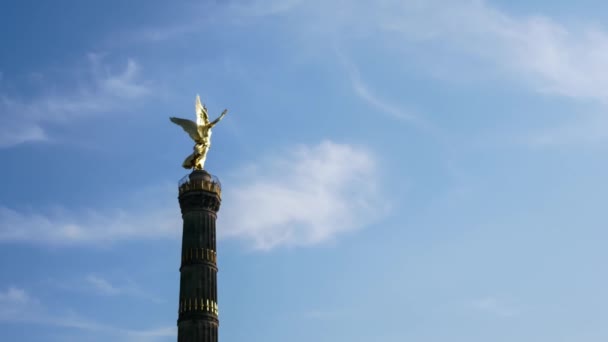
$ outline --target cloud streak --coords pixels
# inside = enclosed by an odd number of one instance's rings
[[[125,291],[111,284],[105,279],[99,276],[91,274],[86,277],[85,276],[85,280],[88,285],[92,286],[95,291],[103,295],[107,295],[112,296],[117,295]]]
[[[292,18],[285,29],[310,38],[317,49],[325,43],[330,49],[337,41],[347,52],[350,48],[360,52],[362,46],[374,50],[374,60],[397,72],[404,67],[395,61],[415,61],[431,69],[440,68],[463,78],[477,79],[482,72],[524,85],[536,92],[578,99],[593,100],[606,103],[608,99],[608,31],[603,27],[585,22],[577,23],[563,23],[544,15],[517,15],[498,9],[487,2],[479,0],[461,1],[402,1],[398,0],[364,1],[346,4],[343,0],[302,2],[296,6],[287,6],[290,10],[284,13]],[[355,77],[354,82],[358,95],[364,98],[373,98],[360,84]],[[314,48],[303,43],[300,48],[305,51]],[[399,57],[393,61],[384,58],[388,54]],[[228,15],[240,15],[237,10]],[[253,2],[259,6],[264,2]]]
[[[159,303],[164,302],[165,301],[157,296],[152,295],[143,289],[135,282],[129,279],[121,281],[119,281],[102,276],[98,274],[88,274],[88,275],[74,279],[58,281],[56,280],[51,280],[51,284],[62,290],[73,291],[87,293],[105,297],[126,296]]]
[[[126,205],[122,208],[116,208],[103,211],[83,208],[76,210],[63,209],[50,212],[36,211],[22,211],[0,206],[0,241],[9,242],[16,242],[37,243],[64,246],[147,239],[176,238],[180,235],[181,221],[178,204],[174,200],[176,189],[167,187],[162,187],[144,191],[146,194],[132,194],[133,197],[149,196],[160,200],[135,201],[134,205]]]
[[[11,286],[5,291],[0,291],[0,301],[3,305],[1,306],[9,306],[15,304],[23,304],[27,303],[31,301],[31,299],[27,293],[22,289],[15,287]]]
[[[0,93],[0,148],[5,148],[28,142],[51,141],[46,128],[51,124],[65,125],[71,121],[114,110],[123,106],[130,101],[146,96],[150,93],[149,84],[140,77],[140,66],[134,59],[128,59],[124,70],[120,72],[110,72],[100,56],[95,54],[89,54],[89,68],[82,79],[76,81],[80,86],[59,92],[50,93],[51,85],[46,85],[47,92],[41,95],[26,99],[12,97],[6,94]]]
[[[387,1],[391,6],[385,6],[385,11],[379,10],[374,12],[384,20],[376,21],[378,31],[395,34],[402,39],[402,43],[437,48],[440,53],[448,53],[453,56],[448,62],[456,71],[465,66],[460,57],[487,63],[503,71],[506,78],[523,82],[539,92],[580,99],[592,99],[605,103],[608,98],[608,72],[605,72],[608,53],[608,34],[604,29],[590,25],[578,26],[562,24],[546,16],[515,16],[494,8],[483,1],[451,2],[407,2]]]
[[[568,146],[591,146],[603,143],[608,140],[608,117],[602,113],[587,115],[572,119],[558,125],[553,126],[523,137],[523,143],[534,148],[546,148]]]
[[[342,61],[346,68],[355,94],[362,100],[372,107],[387,115],[399,120],[414,122],[420,122],[419,118],[414,115],[403,110],[397,106],[384,100],[379,98],[362,79],[358,68],[344,57],[341,57]]]
[[[291,28],[301,36],[306,36],[316,45],[326,43],[328,47],[340,46],[337,56],[339,60],[353,60],[352,66],[346,68],[354,93],[373,108],[396,119],[417,120],[422,119],[383,99],[382,88],[371,82],[364,82],[360,75],[368,70],[377,70],[376,64],[383,64],[385,69],[393,70],[396,83],[405,68],[401,61],[416,65],[416,69],[444,80],[469,83],[474,82],[513,85],[534,93],[600,105],[604,108],[608,103],[608,30],[603,26],[580,21],[563,22],[542,14],[514,14],[498,8],[487,1],[476,0],[466,1],[410,1],[386,0],[378,2],[363,1],[346,5],[342,0],[318,2],[308,2],[297,8],[298,14],[294,14]],[[600,120],[579,117],[574,121],[538,134],[532,139],[531,145],[546,146],[601,142],[606,140],[606,124]],[[359,62],[355,64],[363,46],[372,51],[375,64]],[[310,50],[312,46],[302,46],[302,49]],[[412,79],[405,77],[407,83]],[[328,17],[325,13],[335,14]]]
[[[166,327],[141,330],[123,329],[107,325],[91,320],[84,318],[80,315],[73,313],[62,314],[55,312],[51,312],[38,300],[32,297],[23,289],[15,287],[10,287],[4,291],[0,291],[0,322],[11,323],[15,324],[24,323],[46,326],[51,326],[71,330],[76,330],[111,336],[112,340],[150,342],[175,338],[177,332],[174,327]]]

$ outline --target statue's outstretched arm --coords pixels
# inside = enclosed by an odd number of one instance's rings
[[[225,109],[218,118],[213,121],[210,124],[209,122],[209,127],[212,127],[220,121],[221,121],[221,120],[226,114],[227,113],[227,109]]]
[[[208,124],[209,123],[209,119],[206,107],[201,103],[199,95],[197,95],[196,98],[195,105],[195,109],[197,117],[197,124],[202,125]]]

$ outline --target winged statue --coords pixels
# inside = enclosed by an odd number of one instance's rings
[[[199,97],[197,94],[195,104],[196,118],[196,122],[186,119],[171,117],[170,120],[184,129],[184,131],[195,141],[194,152],[186,158],[182,165],[185,169],[193,169],[200,170],[204,169],[204,165],[209,148],[211,144],[211,129],[227,114],[227,109],[224,110],[219,117],[212,121],[209,120],[207,109],[201,102]]]

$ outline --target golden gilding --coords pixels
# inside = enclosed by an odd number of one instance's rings
[[[195,142],[194,148],[194,152],[186,158],[182,165],[185,169],[191,169],[200,170],[204,169],[204,165],[208,151],[211,145],[211,129],[226,115],[227,110],[223,111],[220,116],[213,121],[209,121],[207,109],[201,102],[199,96],[197,95],[195,103],[195,109],[197,120],[194,122],[190,120],[172,117],[169,119],[174,123],[182,127]]]

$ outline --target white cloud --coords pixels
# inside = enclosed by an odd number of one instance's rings
[[[220,215],[218,221],[221,236],[239,238],[249,241],[256,249],[269,249],[282,245],[310,245],[325,242],[345,233],[361,228],[372,222],[383,209],[378,192],[378,180],[376,172],[376,163],[371,153],[364,148],[326,141],[316,146],[301,146],[290,151],[286,155],[261,161],[245,170],[238,181],[226,188],[223,207],[224,215]]]
[[[226,177],[222,208],[218,223],[220,237],[244,239],[258,249],[268,249],[282,245],[311,245],[325,242],[345,233],[364,227],[381,215],[385,207],[378,192],[379,181],[376,172],[376,162],[371,152],[362,147],[326,141],[314,146],[299,146],[278,157],[262,159],[249,166],[232,180]],[[0,206],[0,241],[38,243],[64,246],[147,239],[179,238],[182,224],[179,206],[175,198],[176,187],[168,186],[133,195],[146,200],[137,200],[121,209],[98,210],[84,209],[62,209],[49,212],[17,210]],[[128,288],[120,288],[97,276],[92,275],[87,278],[88,284],[109,295],[123,293]]]
[[[46,128],[49,124],[66,124],[73,120],[80,119],[95,114],[112,111],[125,105],[128,101],[143,97],[149,93],[149,85],[139,77],[140,66],[135,60],[129,59],[123,71],[119,72],[111,72],[102,62],[102,58],[94,54],[89,54],[89,69],[83,73],[82,78],[73,82],[81,85],[61,92],[51,91],[54,87],[52,83],[45,86],[45,93],[29,98],[16,98],[0,92],[0,148],[12,146],[27,142],[44,141],[49,140]]]

